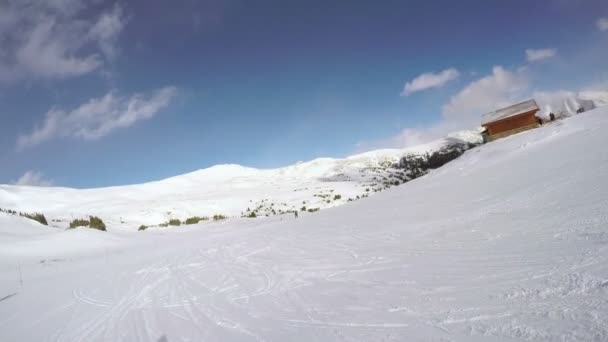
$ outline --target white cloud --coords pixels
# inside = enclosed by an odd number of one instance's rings
[[[104,54],[109,59],[113,59],[117,53],[117,46],[116,41],[120,32],[123,30],[125,23],[121,6],[115,5],[113,10],[102,14],[97,21],[91,28],[89,32],[91,39],[98,42],[99,47]]]
[[[599,18],[596,23],[597,29],[603,32],[606,31],[608,31],[608,18],[604,17],[603,18]]]
[[[71,111],[66,111],[54,108],[47,112],[44,121],[41,125],[37,125],[31,133],[19,136],[17,140],[17,150],[33,146],[57,137],[66,137],[79,138],[85,140],[95,140],[107,135],[116,129],[129,127],[138,121],[149,119],[162,109],[168,106],[177,91],[175,87],[165,87],[148,96],[137,94],[127,97],[116,96],[113,91],[100,98],[92,99]]]
[[[125,22],[121,7],[117,5],[95,17],[91,17],[86,7],[90,4],[82,0],[58,0],[44,1],[25,0],[2,2],[0,6],[0,43],[2,47],[0,54],[0,82],[12,82],[29,79],[59,79],[80,76],[100,69],[106,60],[113,58],[116,54],[117,37],[123,29]]]
[[[451,98],[447,104],[443,106],[442,111],[444,120],[453,121],[468,125],[475,123],[479,124],[479,116],[484,113],[511,104],[515,101],[520,100],[529,86],[529,82],[523,70],[511,71],[500,66],[495,66],[491,74],[476,80],[472,82]]]
[[[356,143],[355,152],[360,153],[376,149],[391,148],[401,148],[420,145],[439,139],[445,136],[445,133],[442,133],[442,127],[439,125],[435,126],[420,128],[405,128],[395,135],[387,138],[373,141],[364,141]]]
[[[523,69],[517,70],[509,70],[499,66],[495,66],[490,74],[475,80],[470,83],[448,101],[442,108],[442,114],[439,122],[429,127],[415,128],[408,128],[403,130],[396,135],[380,141],[359,143],[357,147],[358,151],[380,148],[402,148],[427,143],[446,136],[446,134],[459,130],[477,128],[480,124],[481,114],[521,101],[529,92],[529,81]]]
[[[552,48],[547,48],[545,49],[527,49],[525,50],[526,56],[528,62],[534,62],[544,60],[553,57],[557,54],[557,50]]]
[[[450,68],[437,73],[424,73],[415,78],[411,81],[405,84],[403,91],[401,92],[401,96],[407,96],[411,94],[416,92],[421,91],[432,88],[437,88],[441,87],[447,83],[459,77],[459,72],[454,68]]]
[[[13,182],[16,185],[39,186],[52,186],[53,182],[45,178],[42,173],[35,171],[29,170],[22,175],[17,181]]]
[[[15,55],[17,64],[15,68],[20,71],[37,77],[46,78],[64,78],[86,74],[98,68],[102,64],[97,55],[91,55],[79,57],[73,56],[68,46],[55,38],[56,23],[52,20],[45,20],[38,23],[29,34],[21,46],[16,50]]]

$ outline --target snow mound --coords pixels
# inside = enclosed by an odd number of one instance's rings
[[[447,139],[453,139],[457,141],[460,141],[467,144],[474,145],[478,145],[483,143],[482,128],[477,130],[465,130],[452,133],[448,135]]]
[[[557,91],[559,92],[547,93],[541,93],[537,94],[536,99],[540,109],[538,116],[545,119],[549,119],[549,114],[552,113],[558,117],[569,116],[575,115],[580,111],[588,111],[598,107],[600,107],[608,105],[608,91],[586,91],[577,93],[568,91]]]

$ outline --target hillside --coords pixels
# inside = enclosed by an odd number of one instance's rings
[[[151,183],[95,189],[77,189],[50,187],[33,187],[9,185],[0,185],[0,208],[30,212],[43,212],[54,227],[66,228],[72,219],[94,215],[101,217],[108,224],[109,229],[134,231],[142,224],[149,225],[160,224],[172,218],[182,220],[192,216],[211,216],[219,214],[232,218],[247,215],[254,211],[259,216],[273,216],[292,211],[300,211],[304,208],[313,210],[334,207],[403,183],[402,171],[388,167],[407,153],[421,154],[458,143],[479,142],[480,134],[464,132],[456,138],[444,139],[429,144],[406,149],[392,149],[372,151],[342,159],[323,158],[276,169],[257,169],[234,165],[220,165]]]
[[[276,216],[261,220],[236,219],[193,226],[133,233],[119,230],[103,232],[86,229],[64,231],[43,226],[27,219],[0,214],[0,340],[110,341],[237,341],[246,340],[269,341],[303,340],[392,341],[500,341],[523,340],[600,341],[608,340],[608,195],[607,108],[602,108],[472,149],[458,159],[421,178],[355,202],[295,219],[291,216]],[[24,204],[38,206],[45,199],[26,197],[28,190],[3,187]],[[197,173],[156,183],[159,188],[184,184],[201,175]],[[223,167],[222,174],[258,173],[237,167]],[[82,190],[83,196],[114,189]],[[294,167],[316,169],[315,162]],[[234,189],[245,186],[235,180]]]

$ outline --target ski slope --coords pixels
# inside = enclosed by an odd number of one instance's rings
[[[261,219],[239,219],[168,229],[153,228],[140,233],[114,228],[105,233],[88,229],[66,230],[42,226],[32,221],[0,213],[0,341],[494,341],[608,341],[608,137],[608,108],[601,108],[469,150],[462,157],[421,178],[364,199],[302,217],[278,216]],[[27,199],[28,189],[22,190],[19,204],[53,206],[38,198]]]

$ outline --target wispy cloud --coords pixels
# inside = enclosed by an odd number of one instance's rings
[[[478,116],[484,113],[495,109],[501,106],[510,104],[511,102],[520,98],[529,85],[529,81],[523,72],[518,70],[508,70],[501,66],[496,66],[492,68],[492,73],[488,75],[473,81],[466,86],[458,93],[451,98],[447,104],[443,106],[442,111],[444,117],[450,119],[461,121],[465,119],[467,125],[478,121]]]
[[[608,18],[606,17],[601,17],[603,18],[599,18],[596,23],[597,29],[603,32],[606,31],[608,31]]]
[[[546,48],[544,49],[527,49],[525,50],[526,56],[528,62],[535,62],[543,60],[554,57],[557,53],[557,50],[553,48]]]
[[[137,94],[126,97],[118,96],[112,91],[100,98],[92,99],[73,110],[69,111],[54,108],[46,113],[44,121],[41,125],[37,125],[31,133],[19,136],[17,140],[17,149],[21,150],[58,137],[65,137],[78,138],[89,141],[98,139],[109,134],[116,129],[129,127],[137,122],[151,118],[162,109],[167,107],[178,91],[173,87],[166,87],[156,91],[152,94],[147,95]]]
[[[406,83],[401,93],[401,96],[407,96],[413,93],[433,88],[437,88],[441,87],[447,83],[458,78],[460,74],[455,68],[450,68],[437,73],[428,72],[430,73],[424,73],[418,76],[409,82]]]
[[[12,82],[28,79],[61,79],[79,76],[92,72],[101,68],[106,60],[113,58],[117,51],[117,38],[123,29],[125,22],[121,6],[117,5],[95,17],[86,16],[89,3],[82,0],[68,0],[46,1],[23,0],[3,2],[0,5],[0,40],[3,50],[0,54],[0,82]]]
[[[117,39],[125,25],[125,21],[122,8],[118,5],[115,5],[113,9],[101,14],[93,26],[89,29],[89,36],[91,40],[97,42],[98,45],[103,54],[110,60],[114,58],[118,52]]]
[[[19,179],[12,183],[16,185],[39,186],[52,186],[53,182],[45,178],[43,174],[40,172],[29,170],[22,175]]]

